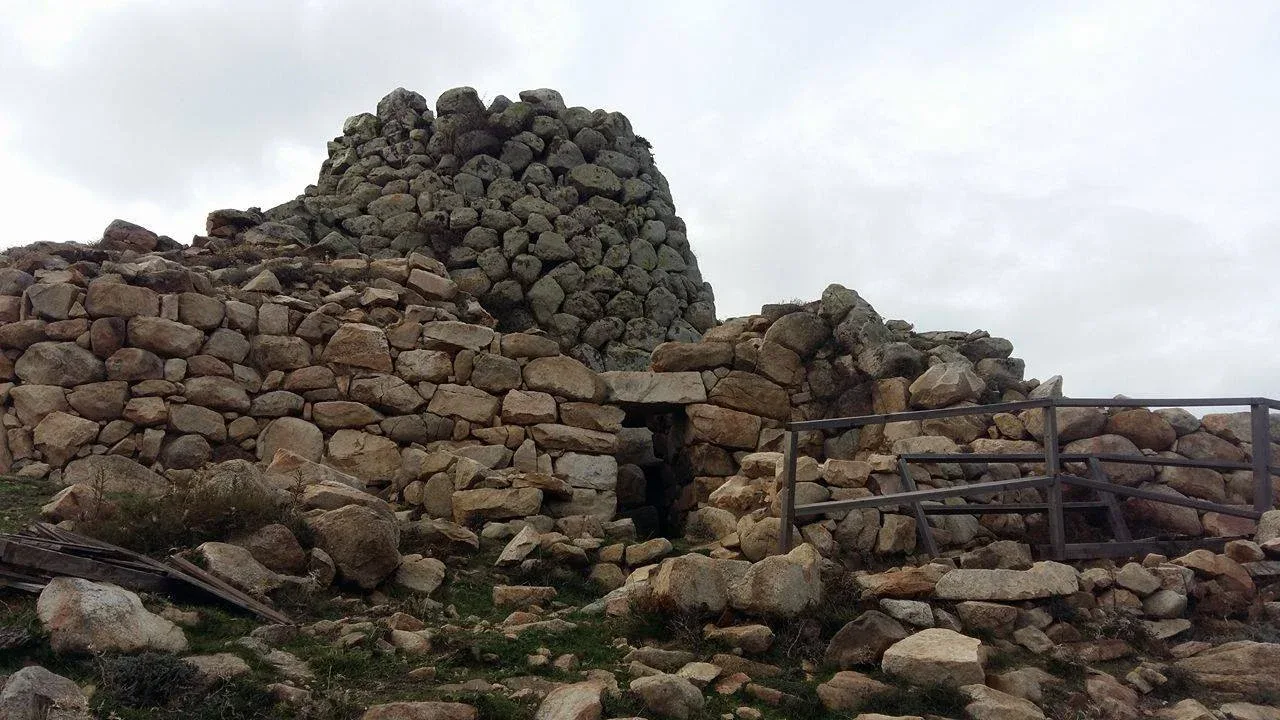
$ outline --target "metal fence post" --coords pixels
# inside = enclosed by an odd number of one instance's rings
[[[1266,512],[1273,509],[1273,489],[1270,470],[1271,460],[1269,407],[1265,404],[1256,403],[1251,406],[1251,431],[1252,459],[1255,489],[1254,510],[1260,513]]]
[[[783,487],[779,489],[782,494],[782,525],[779,537],[779,554],[785,554],[790,552],[793,541],[793,535],[792,531],[795,514],[794,492],[797,460],[797,433],[792,430],[787,430],[784,439],[784,470]]]
[[[1056,415],[1056,404],[1053,398],[1049,398],[1044,417],[1045,472],[1053,480],[1047,489],[1049,535],[1054,560],[1063,561],[1066,556],[1065,523],[1063,503],[1058,441],[1059,443]]]

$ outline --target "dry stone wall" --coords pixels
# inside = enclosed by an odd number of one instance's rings
[[[402,304],[414,283],[450,282],[442,265],[422,255],[379,260],[351,259],[315,263],[288,295],[272,270],[262,269],[240,288],[219,286],[204,268],[187,267],[158,253],[128,258],[69,244],[10,254],[11,265],[0,270],[0,338],[4,436],[0,446],[0,471],[35,477],[49,475],[68,485],[103,484],[108,492],[141,491],[164,482],[152,469],[177,478],[212,461],[247,459],[269,464],[279,457],[285,468],[322,462],[348,480],[427,509],[432,515],[469,521],[537,515],[592,515],[607,523],[615,515],[616,451],[622,411],[602,404],[606,389],[597,373],[566,354],[546,334],[506,333],[457,319],[457,306]],[[168,293],[147,286],[159,274],[170,274]]]
[[[160,492],[212,462],[248,460],[306,487],[321,508],[338,484],[371,491],[412,515],[451,520],[506,537],[530,521],[547,531],[556,518],[602,526],[631,519],[643,530],[682,528],[721,556],[760,559],[777,545],[780,446],[785,422],[1060,395],[1062,379],[1028,380],[1010,342],[983,332],[915,332],[910,323],[882,318],[857,292],[832,284],[815,303],[766,305],[758,315],[715,323],[710,297],[647,148],[620,114],[568,108],[549,90],[483,106],[472,89],[442,94],[433,114],[420,96],[398,89],[373,113],[352,118],[331,148],[319,182],[298,199],[268,211],[216,211],[190,247],[119,220],[93,246],[41,243],[0,254],[0,471],[54,479],[69,489],[50,512],[56,520],[90,492]],[[1041,415],[1030,412],[893,424],[800,436],[800,503],[898,491],[896,456],[908,452],[1040,452]],[[1064,450],[1235,460],[1251,458],[1245,415],[1072,408],[1058,411]],[[904,514],[870,510],[818,518],[797,530],[826,556],[915,553],[914,521]],[[1249,505],[1253,477],[1247,472],[1107,465],[1115,481],[1218,502]],[[970,547],[998,538],[1033,540],[1043,529],[1035,515],[935,516],[943,546]],[[1125,509],[1136,526],[1191,535],[1247,535],[1251,522],[1143,501],[1129,501]],[[1035,473],[1035,465],[946,463],[913,467],[917,485],[931,487]],[[618,179],[617,192],[588,191],[586,176]],[[519,301],[494,304],[503,282],[520,287]],[[540,305],[540,288],[555,286],[555,305]],[[563,242],[574,254],[542,253]],[[592,279],[621,278],[622,290]],[[1001,500],[1036,499],[1031,490]]]
[[[378,102],[377,111],[353,116],[344,123],[342,135],[331,141],[317,183],[295,200],[264,212],[219,211],[209,218],[210,249],[220,250],[234,244],[292,248],[318,255],[388,259],[418,253],[442,261],[455,285],[416,288],[428,298],[449,300],[456,291],[478,298],[503,331],[546,330],[566,352],[594,369],[643,369],[654,346],[669,340],[692,341],[716,323],[712,288],[703,281],[682,220],[676,215],[668,183],[655,166],[648,142],[635,134],[628,119],[621,113],[567,106],[556,90],[523,91],[516,102],[500,96],[486,106],[472,88],[462,87],[443,92],[432,109],[422,95],[399,88]]]
[[[756,560],[773,551],[778,538],[783,426],[785,422],[1025,400],[1062,395],[1062,379],[1024,380],[1024,361],[1011,357],[1012,343],[982,331],[917,333],[903,321],[884,321],[855,291],[833,284],[814,304],[766,306],[760,315],[726,321],[694,344],[668,343],[654,349],[651,373],[610,373],[616,402],[683,391],[690,478],[679,506],[692,512],[688,532],[696,539],[715,542]],[[799,433],[798,504],[901,492],[897,458],[901,453],[1043,453],[1043,410],[1012,415],[1007,413],[894,423],[840,431]],[[1199,418],[1182,409],[1058,408],[1057,421],[1064,452],[1143,455],[1242,462],[1251,459],[1249,412],[1211,413]],[[875,553],[893,555],[917,551],[914,518],[904,514],[866,510],[823,516],[797,530],[825,554]],[[1102,463],[1113,482],[1152,489],[1168,495],[1252,507],[1253,472]],[[1132,526],[1159,533],[1192,536],[1239,537],[1254,533],[1252,520],[1131,498],[1123,507]],[[1010,514],[931,516],[940,545],[963,547],[1002,538],[1044,540],[1043,516]],[[1038,463],[954,463],[912,464],[913,479],[921,489],[1042,474]],[[992,502],[1041,502],[1035,489],[990,498]],[[1280,416],[1272,415],[1272,455],[1280,451]],[[1066,471],[1087,475],[1083,466],[1069,463]]]

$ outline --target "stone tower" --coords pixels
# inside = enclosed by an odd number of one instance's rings
[[[261,213],[222,212],[211,215],[209,234],[245,243],[276,246],[301,245],[320,257],[362,253],[374,259],[420,254],[442,263],[460,292],[475,297],[503,331],[544,330],[569,354],[598,370],[643,369],[653,348],[667,340],[695,341],[716,322],[712,289],[701,276],[683,221],[676,215],[668,183],[654,163],[650,147],[621,113],[567,106],[556,90],[521,91],[518,102],[499,96],[486,107],[474,89],[462,86],[442,93],[431,110],[423,95],[399,88],[380,100],[375,112],[347,118],[342,135],[331,141],[317,182],[296,199]]]

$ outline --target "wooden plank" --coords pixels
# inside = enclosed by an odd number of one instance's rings
[[[941,409],[916,411],[792,422],[786,424],[786,428],[792,430],[818,430],[881,424],[892,422],[933,419],[959,416],[992,414],[1005,412],[1014,413],[1024,410],[1047,407],[1054,399],[1042,399],[977,406],[955,407]]]
[[[1251,407],[1251,439],[1252,467],[1254,478],[1254,508],[1256,512],[1261,513],[1271,510],[1274,504],[1273,489],[1270,477],[1271,471],[1270,420],[1267,405],[1256,404]]]
[[[927,515],[966,515],[1042,513],[1048,511],[1049,507],[1048,503],[1013,503],[1011,504],[979,504],[957,505],[923,504],[922,509]],[[1063,510],[1085,512],[1103,510],[1108,506],[1103,501],[1072,501],[1063,503]]]
[[[1108,491],[1121,496],[1134,497],[1173,505],[1257,520],[1262,515],[1252,508],[1244,508],[1191,498],[1176,497],[1141,488],[1131,487],[1096,481],[1091,479],[1072,476],[1063,476],[1062,481],[1068,484],[1103,491]]]
[[[786,430],[784,441],[784,478],[781,490],[783,494],[782,503],[782,519],[779,541],[779,554],[785,554],[791,551],[793,541],[793,527],[796,515],[794,491],[796,473],[798,442],[797,432],[792,430]]]
[[[923,511],[919,501],[910,503],[910,507],[914,516],[919,537],[929,555],[935,558],[939,556],[938,548],[926,515]],[[918,489],[913,477],[910,472],[910,468],[905,460],[899,459],[898,464],[904,489],[910,492]]]
[[[944,462],[967,463],[1042,463],[1044,459],[1043,453],[907,453],[897,456],[901,459],[905,459],[912,462]]]
[[[987,495],[1012,490],[1043,487],[1052,482],[1050,478],[1041,476],[962,485],[946,488],[925,490],[845,500],[829,501],[796,506],[795,513],[797,517],[818,515],[830,512],[867,508],[874,508],[943,499],[949,497],[961,497],[977,495]]]
[[[102,562],[93,559],[80,557],[10,540],[0,540],[0,560],[15,566],[33,568],[54,575],[63,575],[113,583],[132,589],[156,592],[169,592],[174,588],[168,577]]]
[[[1101,408],[1124,407],[1201,407],[1232,406],[1247,406],[1268,401],[1264,398],[1228,397],[1224,398],[1055,398],[1054,402],[1059,407],[1097,407]]]
[[[1004,412],[1015,413],[1023,410],[1052,407],[1198,407],[1263,405],[1280,411],[1280,401],[1266,398],[1252,398],[1230,397],[1226,398],[1156,398],[1144,399],[1122,398],[1046,398],[1034,400],[942,409],[812,420],[787,423],[786,428],[792,430],[820,430],[881,424],[900,421],[921,420],[972,415],[984,415]]]
[[[229,585],[180,557],[171,555],[167,564],[146,556],[97,539],[85,536],[44,523],[37,523],[26,531],[48,538],[111,552],[149,570],[165,580],[168,585],[167,590],[172,592],[184,584],[204,594],[212,596],[271,621],[284,624],[293,624],[289,617]]]
[[[1123,542],[1131,541],[1132,537],[1114,492],[1107,490],[1097,490],[1107,508],[1109,523],[1116,539]],[[1091,476],[1096,482],[1112,484],[1102,468],[1097,458],[1090,458],[1088,463]]]
[[[1120,542],[1068,543],[1065,549],[1065,559],[1070,560],[1134,557],[1153,553],[1174,557],[1183,555],[1196,549],[1210,549],[1220,553],[1229,538],[1199,538],[1180,540],[1161,540],[1149,539]],[[1052,552],[1052,545],[1039,545],[1035,548],[1043,557]]]
[[[176,574],[190,584],[226,601],[252,612],[270,621],[282,624],[292,624],[292,620],[282,613],[258,601],[181,557],[177,555],[170,555],[169,560]]]
[[[1202,459],[1169,458],[1157,456],[1152,457],[1120,454],[1095,454],[1072,453],[1060,455],[1063,461],[1076,462],[1086,462],[1093,457],[1104,462],[1127,464],[1159,466],[1204,468],[1224,470],[1248,469],[1253,466],[1248,463],[1218,460]]]
[[[1053,558],[1057,560],[1065,559],[1065,548],[1066,544],[1061,472],[1059,456],[1059,438],[1057,424],[1056,407],[1051,407],[1043,413],[1045,464],[1045,473],[1053,478],[1047,489],[1047,500],[1049,507],[1047,514],[1048,526]]]

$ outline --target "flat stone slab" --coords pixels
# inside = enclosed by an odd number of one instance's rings
[[[599,374],[606,386],[608,401],[625,404],[662,405],[683,405],[707,402],[706,390],[699,372],[677,372],[661,373],[642,371],[611,371]]]
[[[1028,570],[988,569],[960,569],[946,572],[934,587],[934,596],[940,599],[1008,602],[1070,595],[1079,590],[1077,574],[1074,568],[1055,562],[1046,561],[1036,563]]]

